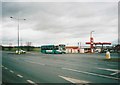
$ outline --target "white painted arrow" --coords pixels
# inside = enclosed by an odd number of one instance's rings
[[[72,83],[90,83],[90,82],[82,80],[80,80],[68,77],[60,76],[60,75],[58,76]]]

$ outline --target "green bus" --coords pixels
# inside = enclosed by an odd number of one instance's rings
[[[59,45],[45,45],[41,46],[41,53],[50,54],[65,54],[66,53],[65,50],[66,52],[65,45],[61,44]]]

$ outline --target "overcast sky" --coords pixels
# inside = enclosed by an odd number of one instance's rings
[[[78,42],[82,42],[84,46],[85,42],[89,41],[90,33],[93,29],[94,30],[93,35],[95,43],[96,42],[111,42],[116,43],[118,38],[118,3],[116,2],[3,2],[2,7],[2,29],[3,27],[2,34],[2,41],[4,45],[11,43],[14,45],[18,44],[17,43],[17,20],[9,18],[11,16],[16,17],[14,18],[26,19],[26,21],[22,20],[20,20],[20,40],[22,41],[23,45],[27,42],[30,41],[34,45],[53,44],[60,44],[60,43],[68,45],[77,45]]]

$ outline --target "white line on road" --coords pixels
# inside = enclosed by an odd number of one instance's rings
[[[14,71],[10,70],[11,73],[14,73]]]
[[[17,74],[18,77],[23,78],[23,76],[19,74]]]
[[[1,64],[0,67],[3,67]]]
[[[93,73],[84,71],[74,70],[76,69],[65,68],[61,68],[63,69],[72,71],[81,73],[86,74],[97,76],[107,78],[118,80],[120,80],[120,78],[113,77],[104,75]]]
[[[4,67],[2,64],[1,67]]]
[[[74,79],[75,78],[66,77],[58,75],[60,77],[72,83],[90,83],[90,82],[82,80]]]
[[[96,68],[98,69],[110,71],[116,72],[120,72],[120,70],[114,69],[102,68]]]
[[[6,70],[9,68],[5,67]]]
[[[111,75],[115,75],[119,73],[120,73],[120,70],[114,69],[101,68],[96,68],[98,69],[110,71],[115,72],[110,74]]]
[[[34,85],[38,85],[36,83],[30,80],[27,80],[27,82],[33,84]]]
[[[41,65],[45,65],[46,64],[40,63],[29,61],[27,60],[26,62],[37,64]]]
[[[119,73],[120,72],[116,72],[114,73],[109,74],[111,75],[115,75]]]

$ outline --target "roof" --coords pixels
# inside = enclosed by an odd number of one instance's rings
[[[93,42],[93,44],[99,45],[103,45],[101,44],[106,45],[104,44],[108,45],[111,45],[111,43],[109,42]],[[86,42],[86,44],[91,44],[91,42]]]

